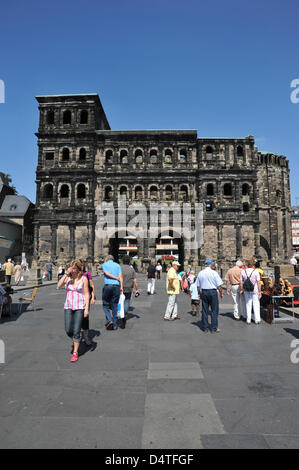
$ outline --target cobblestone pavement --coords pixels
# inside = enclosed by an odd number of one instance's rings
[[[64,331],[63,313],[64,291],[58,291],[51,285],[38,290],[35,312],[29,307],[23,312],[0,322],[0,337],[5,343],[5,363],[0,365],[0,448],[100,448],[105,449],[248,448],[299,448],[299,364],[291,363],[291,342],[299,337],[299,321],[269,325],[262,321],[261,325],[248,326],[233,319],[231,301],[227,295],[222,303],[219,320],[220,334],[204,334],[200,328],[200,319],[191,316],[190,298],[184,293],[179,296],[180,320],[170,322],[162,321],[167,301],[164,279],[157,281],[156,295],[147,295],[144,276],[138,275],[142,296],[132,299],[132,307],[126,330],[106,331],[101,299],[102,278],[95,278],[97,301],[90,314],[92,348],[81,344],[79,362],[70,364],[71,343]],[[16,303],[21,294],[16,292],[12,298]]]

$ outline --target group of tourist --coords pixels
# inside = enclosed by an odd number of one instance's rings
[[[222,286],[223,282],[216,270],[216,262],[207,258],[205,262],[205,268],[196,277],[190,266],[184,271],[180,270],[180,264],[177,260],[170,263],[166,272],[166,291],[168,295],[168,301],[164,317],[165,321],[179,320],[177,300],[177,296],[182,292],[189,294],[191,298],[192,316],[199,316],[200,310],[200,300],[202,305],[202,328],[204,332],[219,333],[218,325],[219,301],[224,298]],[[95,303],[95,290],[91,275],[85,268],[84,260],[73,260],[63,274],[60,272],[57,288],[65,287],[67,293],[64,308],[65,329],[68,336],[73,339],[71,362],[76,362],[78,358],[78,351],[82,329],[85,343],[91,345],[89,337],[89,306]],[[115,262],[112,255],[108,255],[102,266],[104,281],[102,299],[106,322],[105,326],[107,330],[116,330],[120,327],[125,328],[131,301],[132,294],[134,287],[136,297],[140,294],[136,275],[136,271],[130,263],[129,255],[124,256],[122,265]],[[250,259],[245,266],[242,260],[238,260],[235,266],[227,271],[225,278],[227,293],[231,294],[234,304],[234,318],[239,321],[245,316],[247,324],[251,324],[252,308],[255,323],[260,324],[260,308],[261,288],[260,269],[255,259]],[[155,261],[147,269],[146,278],[148,285],[148,295],[153,295],[155,288],[155,282],[158,277]],[[121,294],[123,295],[123,307],[124,313],[122,318],[118,318],[118,311]],[[208,320],[210,313],[211,317],[211,325]]]
[[[23,267],[22,267],[20,262],[16,262],[14,261],[10,258],[8,258],[4,263],[0,263],[0,269],[5,271],[6,282],[10,287],[12,279],[12,276],[14,276],[15,285],[19,285],[20,283],[23,279],[24,272]]]

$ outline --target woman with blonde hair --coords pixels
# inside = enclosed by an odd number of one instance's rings
[[[88,280],[83,274],[83,267],[80,260],[75,260],[71,262],[66,274],[58,281],[57,290],[64,286],[66,287],[67,294],[64,306],[65,331],[69,337],[73,339],[73,345],[71,362],[76,362],[78,359],[78,352],[80,341],[80,335],[83,318],[88,317],[89,307],[89,299]]]

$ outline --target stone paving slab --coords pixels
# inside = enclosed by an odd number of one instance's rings
[[[299,321],[289,324],[268,325],[263,320],[260,326],[249,326],[233,319],[231,298],[227,296],[220,304],[219,326],[222,331],[216,335],[202,333],[200,319],[190,316],[190,296],[180,294],[178,301],[181,320],[170,322],[162,321],[168,299],[165,293],[165,279],[156,283],[157,295],[147,296],[144,275],[138,275],[142,296],[132,299],[132,307],[126,329],[111,332],[104,330],[105,318],[101,302],[102,278],[95,278],[97,304],[91,308],[90,319],[92,347],[81,344],[78,364],[70,364],[70,341],[64,333],[63,307],[65,292],[56,290],[56,285],[50,285],[38,291],[37,312],[29,309],[0,322],[0,338],[4,340],[6,353],[6,364],[0,364],[0,448],[104,448],[108,449],[149,448],[298,448],[299,418],[297,393],[299,385],[298,364],[291,364],[291,340],[299,338]],[[20,294],[16,293],[12,298],[17,299]]]
[[[155,363],[150,361],[149,366],[148,375],[148,379],[202,379],[203,377],[199,364],[194,362],[183,362],[185,363],[177,362],[169,362],[171,363],[163,362],[159,362]]]
[[[186,448],[201,448],[200,435],[204,433],[211,434],[220,434],[225,432],[212,399],[209,394],[148,394],[146,398],[145,411],[145,418],[143,431],[142,448],[161,448],[174,449],[177,447]]]
[[[237,435],[233,434],[225,435],[213,435],[201,436],[202,445],[206,449],[263,449],[269,449],[270,447],[267,441],[264,436],[260,435]]]
[[[86,418],[82,417],[47,417],[43,416],[38,418],[23,417],[1,418],[0,437],[0,449],[48,449],[137,449],[141,447],[141,436],[143,424],[143,418],[134,418],[130,417],[120,418],[103,417],[99,418],[91,417]]]

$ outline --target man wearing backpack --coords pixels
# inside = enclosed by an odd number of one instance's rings
[[[244,291],[246,314],[247,318],[246,320],[247,324],[251,324],[251,318],[252,308],[253,306],[255,324],[260,324],[261,320],[260,313],[260,305],[261,291],[260,276],[259,272],[255,268],[255,259],[250,259],[247,264],[248,268],[242,270],[240,278],[240,291],[241,295]]]

